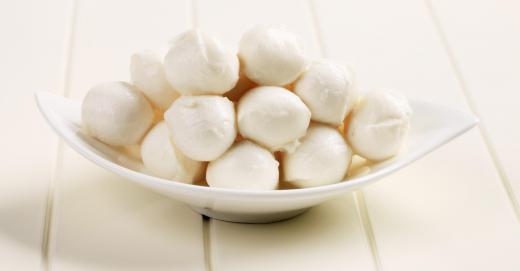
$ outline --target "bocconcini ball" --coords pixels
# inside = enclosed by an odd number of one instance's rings
[[[244,140],[231,147],[226,153],[217,159],[209,163],[206,175],[207,181],[210,187],[215,187],[235,189],[258,190],[273,190],[277,188],[279,177],[279,172],[278,168],[279,164],[272,153],[248,140]]]
[[[346,131],[346,136],[355,153],[369,160],[377,161],[384,160],[396,155],[399,151],[408,133],[412,111],[405,96],[396,92],[388,91],[375,91],[367,94],[361,100],[352,113],[351,119]]]
[[[107,144],[115,146],[120,146],[138,144],[152,124],[154,117],[154,113],[151,105],[142,93],[132,85],[124,82],[105,82],[97,85],[90,89],[82,103],[82,122],[89,134],[101,141]]]
[[[231,146],[235,139],[237,134],[235,119],[235,112],[233,103],[228,98],[217,96],[180,96],[165,113],[164,117],[169,129],[174,144],[185,155],[190,158],[197,161],[210,161],[216,159],[221,155]]]
[[[146,97],[157,107],[163,111],[167,109],[175,99],[179,97],[179,93],[175,91],[166,79],[164,68],[162,61],[158,54],[152,51],[143,51],[134,54],[131,58],[130,71],[131,79],[134,85],[141,90]]]
[[[296,146],[300,137],[304,136],[309,125],[310,121],[311,113],[298,96],[284,88],[269,86],[261,86],[253,89],[246,93],[238,102],[237,117],[239,131],[242,136],[256,142],[272,151],[283,150],[290,150]]]
[[[169,131],[165,122],[161,121],[155,125],[145,137],[143,140],[141,148],[141,156],[145,167],[149,172],[158,177],[185,183],[191,183],[202,179],[204,175],[204,164],[203,162],[191,160],[175,148],[171,141]]]
[[[321,124],[312,124],[306,135],[301,139],[301,143],[292,153],[284,153],[282,166],[283,165],[285,180],[299,187],[312,187],[335,183],[342,181],[346,176],[352,157],[352,151],[339,131],[332,127]]]
[[[257,26],[244,33],[239,44],[239,56],[243,64],[245,73],[251,80],[260,85],[283,86],[288,84],[296,80],[306,67],[307,63],[303,43],[297,35],[283,28],[268,26]]]
[[[311,119],[318,122],[321,122],[337,126],[341,124],[358,99],[358,95],[354,85],[354,77],[352,71],[346,67],[326,60],[322,60],[313,62],[297,81],[294,88],[294,92],[299,96],[308,107],[312,114]]]
[[[164,65],[167,79],[174,88],[183,95],[196,95],[213,94],[220,95],[232,89],[239,79],[239,61],[237,55],[233,52],[222,46],[215,38],[208,36],[197,30],[192,30],[182,33],[174,39],[168,52],[164,60]]]

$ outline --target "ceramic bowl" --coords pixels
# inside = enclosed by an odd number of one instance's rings
[[[196,212],[220,220],[249,223],[264,223],[282,220],[295,216],[314,206],[341,194],[351,192],[381,179],[385,176],[408,165],[473,127],[478,123],[478,119],[472,115],[459,110],[426,102],[410,100],[413,112],[410,131],[406,148],[394,158],[378,163],[357,164],[347,179],[338,183],[318,187],[267,191],[244,191],[187,184],[159,178],[142,173],[142,164],[128,157],[117,149],[108,146],[88,136],[81,132],[81,101],[66,98],[42,92],[36,94],[37,103],[41,112],[51,127],[72,148],[89,160],[104,168],[117,174],[130,181],[188,205]]]

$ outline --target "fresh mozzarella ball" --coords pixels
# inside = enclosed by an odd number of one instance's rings
[[[153,122],[154,114],[152,107],[142,93],[133,86],[124,82],[107,82],[99,84],[90,89],[82,104],[82,121],[89,133],[94,137],[107,144],[115,146],[138,144]]]
[[[185,183],[192,183],[203,178],[204,168],[204,163],[202,162],[191,160],[176,149],[170,140],[170,136],[167,125],[162,121],[155,125],[145,137],[141,147],[141,154],[144,165],[148,171],[149,171],[154,175],[161,178],[169,179]]]
[[[410,123],[410,119],[412,112],[407,100],[404,96],[398,93],[387,91],[378,91],[369,93],[365,96],[355,108],[352,114],[351,120],[347,128],[346,136],[355,153],[367,159],[376,161],[390,158],[398,153],[405,139],[409,129]]]
[[[290,150],[296,146],[300,137],[304,136],[309,125],[311,114],[309,110],[303,102],[293,93],[281,87],[263,86],[252,89],[248,92],[239,100],[237,118],[239,131],[242,136],[252,140],[268,148],[272,151],[281,150]]]
[[[158,54],[151,51],[144,51],[134,54],[131,58],[130,71],[133,84],[142,91],[147,98],[160,109],[163,111],[167,109],[171,104],[180,95],[171,86],[166,79],[166,78],[162,61]]]
[[[243,63],[245,74],[253,81],[261,85],[267,85],[284,86],[294,81],[302,73],[306,66],[307,62],[305,55],[302,41],[295,34],[288,31],[283,28],[279,28],[267,26],[257,26],[244,33],[241,39],[239,47],[239,56]]]
[[[221,155],[231,146],[235,139],[237,132],[235,122],[235,113],[233,103],[226,98],[218,96],[180,96],[166,112],[164,116],[172,137],[172,141],[179,150],[191,159],[199,161],[210,161],[215,159]]]
[[[283,165],[285,180],[299,187],[311,187],[335,183],[342,181],[346,176],[352,156],[352,152],[345,140],[337,129],[325,125],[317,124],[312,124],[305,137],[302,138],[301,143],[293,153],[284,153]]]
[[[231,51],[225,48],[215,39],[205,35],[199,31],[195,30],[191,30],[181,34],[172,42],[171,47],[164,60],[164,65],[167,79],[174,88],[183,95],[222,94],[232,89],[239,79],[239,63],[237,55]]]
[[[357,100],[358,96],[354,86],[354,78],[352,72],[345,67],[328,61],[316,61],[311,64],[296,83],[294,91],[303,101],[309,108],[312,114],[311,119],[315,121],[321,122],[338,126],[341,124]]]
[[[277,188],[279,176],[278,168],[279,164],[272,153],[265,149],[249,141],[245,140],[238,143],[232,147],[223,155],[216,160],[209,163],[206,175],[208,186],[235,189],[260,190],[273,190]]]

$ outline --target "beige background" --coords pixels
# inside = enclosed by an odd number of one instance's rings
[[[434,0],[428,1],[408,0],[324,1],[278,0],[192,0],[114,1],[88,0],[0,1],[0,122],[2,126],[0,144],[0,270],[386,270],[520,270],[520,169],[517,156],[520,149],[520,2],[509,0]],[[58,140],[38,114],[33,98],[34,91],[47,91],[81,99],[90,86],[101,81],[128,79],[129,54],[139,50],[161,48],[176,34],[188,28],[199,27],[235,47],[242,31],[257,23],[284,24],[303,37],[311,56],[332,58],[354,65],[362,88],[386,87],[401,90],[411,97],[457,107],[478,115],[481,120],[480,126],[403,170],[365,189],[324,204],[293,220],[269,225],[243,225],[203,219],[184,206],[136,186],[88,162]]]

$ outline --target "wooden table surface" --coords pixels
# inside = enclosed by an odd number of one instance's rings
[[[128,1],[77,0],[21,0],[0,2],[0,122],[2,126],[0,142],[0,270],[386,270],[520,270],[520,158],[520,2],[512,0],[396,0],[392,1],[276,0],[178,0]],[[70,97],[82,98],[91,86],[101,81],[129,79],[129,56],[137,50],[163,48],[173,36],[189,28],[199,27],[235,47],[243,30],[259,23],[286,25],[303,38],[312,57],[331,58],[354,65],[362,89],[385,87],[401,90],[409,96],[471,111],[482,120],[479,126],[412,165],[364,189],[323,204],[292,220],[268,225],[234,224],[203,218],[185,206],[137,186],[92,164],[63,144],[52,132],[37,111],[33,97],[34,91],[47,91]]]

